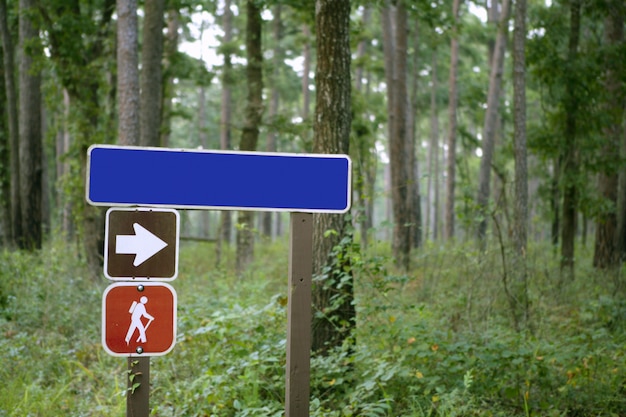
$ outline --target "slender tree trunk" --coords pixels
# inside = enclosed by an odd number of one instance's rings
[[[225,47],[223,59],[221,102],[220,127],[220,149],[225,150],[231,149],[231,124],[232,102],[232,94],[231,87],[233,83],[232,65],[230,49]],[[232,218],[230,211],[221,211],[219,233],[216,249],[216,262],[218,266],[220,265],[222,248],[223,245],[230,245],[231,240]],[[232,41],[233,34],[232,19],[231,0],[225,0],[222,21],[224,34],[223,39],[223,43],[227,45]]]
[[[618,183],[617,216],[616,248],[616,253],[622,263],[626,258],[626,166],[622,166],[619,173]],[[626,158],[626,128],[623,133],[620,154],[623,159]]]
[[[0,250],[11,246],[12,240],[10,193],[10,178],[11,174],[9,168],[10,164],[9,137],[6,133],[8,133],[7,118],[0,118],[0,132],[5,133],[0,136]],[[6,114],[7,101],[5,85],[3,82],[0,87],[0,114]]]
[[[70,130],[69,125],[71,99],[67,89],[63,88],[63,117],[64,119],[62,131],[59,136],[57,146],[57,181],[66,181],[66,176],[70,175],[70,165],[64,157],[70,150],[71,142]],[[71,199],[67,198],[64,193],[60,193],[56,204],[62,209],[61,220],[62,229],[68,241],[74,236],[74,219],[72,215],[72,206]]]
[[[245,114],[245,118],[239,150],[250,151],[256,150],[258,141],[259,129],[262,119],[263,108],[262,93],[263,88],[262,69],[262,26],[261,9],[255,0],[247,0],[246,50],[247,56],[247,64],[246,73],[248,92]],[[240,211],[238,215],[236,258],[236,268],[238,275],[242,274],[254,259],[254,211]]]
[[[357,128],[356,146],[357,144],[355,169],[356,177],[354,189],[355,193],[355,200],[358,201],[357,207],[358,213],[355,217],[360,229],[360,242],[362,248],[367,248],[368,244],[368,234],[373,225],[372,212],[372,205],[374,190],[376,160],[371,157],[370,140],[368,132],[360,133]],[[359,64],[355,69],[354,89],[366,100],[363,87],[364,69],[364,64]],[[367,52],[368,41],[363,39],[357,44],[356,62],[361,62]],[[371,15],[371,8],[366,6],[363,11],[362,22],[363,27],[367,27],[370,21]]]
[[[281,73],[281,68],[284,59],[281,46],[282,36],[282,28],[283,24],[281,16],[282,6],[279,4],[274,6],[273,11],[273,38],[275,43],[273,61],[273,70],[271,83],[272,87],[271,91],[269,111],[269,117],[270,123],[275,124],[279,109],[280,93],[278,86]],[[261,212],[262,224],[261,231],[264,236],[271,238],[273,233],[273,219],[276,212]],[[266,151],[271,152],[276,152],[277,131],[276,127],[271,127],[267,135]]]
[[[528,180],[526,130],[526,75],[525,52],[526,28],[526,0],[515,0],[515,13],[513,47],[514,128],[514,147],[515,173],[514,188],[515,192],[513,222],[513,237],[514,251],[512,265],[512,271],[514,278],[513,297],[509,297],[513,309],[514,326],[519,330],[528,326],[529,314],[526,255],[527,251],[528,219]]]
[[[432,240],[437,240],[439,233],[438,227],[439,219],[439,128],[438,106],[437,99],[438,79],[437,70],[437,51],[435,47],[432,52],[431,77],[431,138],[429,146],[429,163],[428,190],[429,196],[428,213],[428,220],[430,227],[427,229]]]
[[[350,68],[351,61],[350,38],[350,0],[316,0],[316,39],[317,45],[316,100],[314,131],[314,153],[339,153],[348,154],[351,128],[351,91]],[[314,214],[313,219],[313,274],[315,278],[312,297],[314,308],[312,346],[314,351],[325,352],[334,347],[340,346],[349,336],[355,324],[355,311],[353,301],[353,278],[349,265],[350,261],[347,256],[342,256],[351,243],[338,247],[342,240],[351,240],[350,224],[344,215],[330,214]],[[337,233],[328,234],[329,229]]]
[[[174,58],[177,52],[179,39],[178,30],[180,25],[179,12],[173,8],[168,10],[167,15],[167,34],[164,47],[165,63],[162,82],[161,107],[161,130],[160,134],[161,138],[160,143],[167,148],[171,133],[171,120],[172,114],[174,87],[174,80],[171,73],[174,62]]]
[[[499,112],[499,104],[500,92],[503,74],[505,49],[508,30],[508,25],[510,5],[510,0],[504,0],[502,6],[502,10],[491,69],[486,111],[482,139],[482,154],[479,173],[478,186],[478,193],[476,201],[480,216],[477,233],[477,237],[482,248],[484,248],[489,214],[488,209],[490,193],[492,163],[495,144],[495,138]]]
[[[605,106],[609,122],[605,124],[604,131],[605,139],[602,151],[604,163],[598,177],[598,188],[602,196],[609,204],[611,208],[600,213],[596,221],[596,230],[594,260],[594,266],[600,268],[611,268],[619,265],[619,257],[617,253],[617,208],[621,141],[624,133],[624,90],[621,86],[620,71],[624,66],[614,54],[607,54],[606,59],[606,72],[604,82],[607,94]],[[624,42],[624,5],[622,0],[614,0],[608,4],[608,12],[605,22],[605,32],[604,36],[606,44],[617,48]]]
[[[578,160],[577,127],[578,110],[579,106],[576,91],[576,75],[570,71],[565,74],[566,80],[565,118],[563,172],[564,188],[563,194],[561,240],[561,270],[572,279],[574,275],[575,238],[577,227],[577,219],[578,193],[576,180],[579,173]],[[575,64],[578,58],[578,49],[580,34],[580,0],[571,0],[570,7],[570,27],[568,51],[568,62],[571,68],[575,68]]]
[[[9,172],[10,190],[8,195],[7,202],[10,202],[10,215],[8,225],[10,229],[8,231],[11,243],[14,245],[22,238],[22,230],[21,211],[19,194],[20,190],[19,171],[19,140],[18,117],[18,101],[17,90],[15,82],[14,50],[13,41],[8,27],[7,10],[6,0],[0,0],[0,35],[2,39],[4,76],[7,104],[8,128],[9,138],[8,136]]]
[[[42,242],[42,155],[41,102],[41,81],[40,72],[36,68],[33,55],[40,53],[39,32],[29,14],[30,10],[37,4],[32,0],[20,0],[19,34],[21,51],[19,72],[20,86],[19,109],[19,164],[22,229],[23,234],[22,239],[18,242],[21,248],[31,250],[41,248]]]
[[[453,22],[451,42],[449,80],[448,131],[447,146],[448,146],[446,166],[446,188],[445,225],[444,235],[445,239],[450,240],[454,238],[455,228],[455,196],[456,174],[456,148],[457,126],[457,103],[458,99],[457,86],[458,60],[459,51],[458,36],[458,24],[460,0],[453,0]]]
[[[117,0],[117,12],[118,16],[117,31],[117,62],[118,66],[117,77],[118,111],[118,142],[122,145],[139,145],[140,135],[140,94],[138,64],[138,32],[137,9],[137,0]]]
[[[144,19],[141,61],[141,84],[140,109],[141,113],[140,122],[140,145],[145,146],[160,146],[160,140],[162,93],[162,69],[164,16],[165,0],[145,0],[144,11]]]
[[[422,217],[419,168],[417,155],[419,147],[417,144],[417,115],[419,103],[418,94],[419,79],[418,62],[418,54],[413,52],[413,66],[410,71],[411,79],[410,111],[408,115],[408,127],[407,154],[409,159],[410,191],[409,191],[411,199],[410,206],[412,223],[414,226],[412,233],[412,248],[417,248],[421,246],[422,240]],[[419,20],[414,17],[415,27],[415,32],[412,37],[414,50],[418,50],[419,41],[418,37],[419,31]]]
[[[389,144],[393,214],[393,237],[392,246],[396,264],[405,270],[409,270],[410,254],[415,226],[411,217],[412,212],[411,208],[412,198],[410,185],[412,176],[409,160],[406,150],[406,142],[408,138],[407,119],[408,105],[406,76],[407,68],[407,18],[406,9],[403,2],[399,2],[395,11],[395,20],[391,15],[390,5],[387,1],[387,6],[383,10],[383,38],[385,54],[385,71],[388,87],[388,119],[390,135]]]
[[[302,117],[304,121],[308,120],[310,112],[310,82],[311,60],[311,48],[309,40],[312,36],[311,31],[308,25],[305,23],[302,27],[303,36],[305,40],[303,51],[303,65],[302,88],[303,103],[302,112]]]

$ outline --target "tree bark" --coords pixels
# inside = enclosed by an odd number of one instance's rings
[[[526,0],[515,0],[515,12],[513,46],[514,130],[514,148],[515,170],[514,190],[513,239],[514,250],[512,266],[512,272],[515,279],[510,300],[513,312],[514,326],[519,330],[527,327],[529,320],[529,314],[526,255],[527,251],[528,219],[528,179],[527,156],[526,123],[526,75],[525,52],[526,28]]]
[[[351,129],[351,91],[350,68],[351,61],[350,38],[350,0],[316,0],[316,31],[317,53],[316,86],[316,102],[314,128],[314,152],[348,154]],[[315,279],[312,296],[314,313],[313,322],[312,349],[318,352],[326,352],[334,347],[340,346],[349,336],[354,326],[355,316],[353,301],[353,273],[347,268],[350,259],[342,255],[351,243],[350,224],[344,215],[332,214],[314,214],[313,219],[314,224],[313,237],[313,275]]]
[[[262,51],[262,26],[261,9],[255,0],[248,0],[246,8],[247,19],[246,32],[246,44],[247,62],[246,73],[248,92],[245,113],[245,119],[239,149],[245,151],[256,151],[263,110],[262,92],[263,88],[262,67],[263,60]],[[241,211],[238,215],[238,223],[236,241],[236,270],[238,275],[242,275],[254,258],[254,211]]]
[[[563,158],[563,176],[564,186],[562,208],[561,246],[561,271],[573,279],[574,273],[575,239],[577,227],[578,188],[576,183],[579,172],[577,134],[578,104],[575,68],[578,57],[578,49],[580,34],[580,0],[571,0],[570,7],[570,27],[568,51],[568,64],[572,69],[566,73],[565,78],[566,83],[565,88],[565,122]]]
[[[7,141],[9,176],[9,191],[6,201],[10,204],[7,231],[11,244],[14,245],[21,239],[22,231],[21,211],[19,194],[20,190],[19,171],[19,141],[18,118],[18,101],[17,90],[15,82],[14,50],[13,41],[8,27],[7,10],[6,0],[0,0],[0,35],[2,39],[3,57],[3,66],[5,87],[7,103],[8,129],[9,136]]]
[[[437,49],[433,48],[432,52],[431,77],[431,135],[429,147],[428,161],[429,173],[427,182],[428,186],[427,222],[428,222],[427,230],[432,240],[437,240],[439,233],[438,227],[439,219],[439,124],[437,96],[438,83],[437,66]]]
[[[19,71],[20,88],[19,107],[19,164],[22,229],[23,235],[18,244],[23,249],[33,250],[41,248],[42,242],[42,142],[41,119],[41,81],[40,72],[36,68],[33,55],[42,53],[39,43],[39,32],[28,13],[35,5],[34,0],[20,0],[19,36],[21,53]]]
[[[222,28],[224,32],[223,40],[223,44],[229,46],[224,49],[223,60],[221,102],[220,125],[220,150],[231,150],[231,131],[232,97],[231,86],[233,82],[231,54],[229,45],[232,40],[233,34],[232,19],[231,0],[225,0],[222,21]],[[230,211],[221,211],[220,218],[219,234],[216,249],[216,262],[218,266],[221,262],[221,254],[223,245],[229,245],[231,241],[232,217]]]
[[[141,72],[140,114],[140,145],[145,146],[160,146],[160,138],[162,94],[162,67],[163,45],[163,32],[165,0],[145,0],[143,33],[142,37]]]
[[[408,136],[407,120],[408,104],[406,76],[407,68],[407,15],[405,6],[403,2],[399,2],[395,10],[395,20],[391,15],[389,1],[383,11],[383,37],[385,56],[385,71],[388,89],[388,105],[389,145],[393,215],[393,236],[392,247],[396,265],[408,271],[410,260],[410,253],[416,226],[412,217],[412,204],[414,200],[412,194],[412,175],[409,156],[406,151]]]
[[[312,36],[311,31],[308,25],[304,24],[302,27],[302,33],[305,40],[303,51],[303,65],[302,88],[303,103],[302,106],[302,115],[303,121],[307,121],[310,113],[310,82],[311,60],[311,48],[309,40]]]
[[[449,119],[448,126],[446,172],[446,200],[444,226],[444,235],[445,239],[450,240],[454,238],[455,228],[455,196],[456,174],[456,148],[457,126],[457,104],[458,100],[457,85],[459,45],[458,40],[458,24],[460,0],[454,0],[453,5],[453,21],[450,51],[449,90],[448,119]]]
[[[174,80],[171,71],[178,48],[179,39],[178,32],[180,24],[179,11],[172,8],[167,11],[167,35],[165,39],[164,52],[165,64],[163,74],[161,100],[161,123],[160,142],[162,146],[168,147],[171,133],[171,121],[173,104],[174,84]]]
[[[485,247],[486,233],[489,215],[488,208],[490,193],[492,161],[495,144],[495,137],[498,119],[500,92],[503,74],[504,60],[508,30],[508,25],[510,5],[510,0],[504,0],[502,6],[502,10],[491,67],[489,87],[487,101],[487,108],[485,116],[482,139],[482,154],[479,173],[478,186],[478,192],[476,201],[480,218],[477,231],[477,238],[481,247]]]
[[[605,141],[601,152],[603,160],[601,171],[598,176],[598,189],[603,199],[608,202],[609,208],[601,212],[596,220],[595,250],[593,263],[596,268],[611,268],[619,265],[619,256],[617,251],[618,237],[618,226],[617,213],[620,154],[621,143],[624,132],[624,90],[621,86],[620,73],[620,68],[623,68],[618,57],[613,53],[609,52],[605,57],[605,63],[606,71],[604,81],[607,97],[604,104],[608,120],[604,128]],[[615,0],[608,3],[608,12],[605,22],[605,29],[604,38],[607,47],[618,48],[624,41],[624,5],[622,0]]]
[[[283,24],[281,16],[282,6],[278,4],[273,7],[273,39],[275,43],[274,49],[272,79],[270,82],[272,86],[270,96],[270,103],[268,117],[272,125],[269,130],[267,135],[266,152],[276,152],[277,148],[277,129],[275,125],[278,113],[280,100],[280,92],[278,87],[281,74],[281,68],[284,59],[281,44],[282,40]],[[272,238],[273,232],[273,219],[276,213],[268,211],[261,213],[261,231],[264,237]]]
[[[122,145],[140,145],[140,94],[138,64],[138,32],[137,9],[137,0],[117,0],[117,12],[118,16],[117,31],[117,63],[118,67],[117,74],[118,114],[118,143]]]

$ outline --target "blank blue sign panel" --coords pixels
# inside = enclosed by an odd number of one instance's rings
[[[347,155],[296,154],[249,152],[225,152],[179,149],[131,147],[96,145],[88,149],[87,184],[86,197],[88,202],[94,205],[115,206],[142,205],[178,208],[232,210],[261,210],[303,212],[342,213],[350,209],[351,179],[351,161]]]

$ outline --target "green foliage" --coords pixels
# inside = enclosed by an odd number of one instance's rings
[[[626,308],[623,275],[599,276],[591,269],[588,252],[578,253],[579,274],[565,289],[558,278],[558,261],[545,246],[530,246],[528,256],[533,333],[516,333],[510,324],[509,307],[501,285],[502,266],[498,251],[488,251],[480,257],[472,245],[441,246],[430,243],[413,258],[415,268],[409,275],[394,272],[387,245],[371,244],[368,252],[343,249],[355,279],[357,328],[348,341],[325,356],[314,356],[311,361],[311,417],[378,416],[445,417],[456,416],[613,416],[626,414],[623,392],[626,379]],[[179,277],[174,283],[179,299],[177,344],[171,354],[151,360],[152,416],[279,416],[283,414],[285,369],[287,242],[283,239],[260,245],[251,277],[235,278],[233,248],[222,253],[224,269],[214,269],[214,247],[209,243],[182,244]],[[94,282],[86,278],[86,267],[70,247],[56,241],[38,253],[6,252],[0,253],[0,379],[0,416],[39,415],[123,416],[128,376],[125,359],[108,357],[100,346],[100,302],[106,281]]]

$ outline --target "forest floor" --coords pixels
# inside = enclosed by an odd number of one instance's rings
[[[430,243],[415,252],[411,273],[400,273],[393,268],[387,243],[377,242],[361,253],[353,251],[357,326],[349,343],[326,356],[313,356],[311,364],[311,416],[625,416],[626,410],[626,276],[624,271],[599,271],[592,268],[590,248],[578,247],[575,277],[561,280],[556,252],[548,244],[531,244],[528,256],[529,327],[523,331],[514,330],[504,277],[510,276],[506,253],[494,242],[483,255],[471,243],[446,246]],[[178,330],[176,346],[169,354],[151,359],[151,416],[283,416],[284,403],[288,241],[283,239],[256,245],[256,260],[247,277],[234,278],[234,248],[225,249],[221,268],[215,268],[215,246],[205,242],[182,243],[178,278],[170,283],[178,294]],[[107,355],[101,344],[101,297],[109,281],[91,279],[73,245],[56,240],[37,253],[0,252],[0,416],[124,416],[126,408],[127,360]]]

